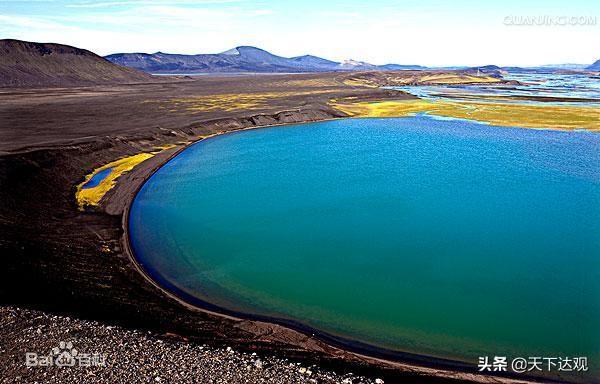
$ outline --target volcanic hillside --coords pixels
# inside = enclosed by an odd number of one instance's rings
[[[0,40],[0,87],[63,87],[85,85],[125,83],[145,82],[153,80],[152,76],[134,69],[120,66],[109,61],[89,51],[65,45],[50,43],[39,43],[8,39]]]

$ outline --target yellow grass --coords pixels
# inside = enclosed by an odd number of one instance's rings
[[[586,129],[594,131],[600,131],[600,109],[586,106],[565,106],[530,104],[466,102],[432,101],[418,99],[414,100],[390,101],[370,103],[366,102],[353,103],[349,102],[344,103],[339,102],[331,103],[333,107],[351,116],[358,117],[399,117],[411,115],[417,113],[426,113],[439,116],[470,119],[495,125],[531,128],[558,129],[568,130],[577,129]]]
[[[155,146],[154,149],[158,151],[160,151],[173,148],[177,146],[176,144],[164,144],[166,145]]]
[[[141,153],[123,158],[104,165],[96,169],[86,177],[84,182],[78,185],[76,195],[76,199],[79,207],[82,211],[86,206],[97,206],[106,193],[114,186],[118,177],[134,168],[135,166],[148,159],[154,156],[158,152],[152,152],[148,153]],[[83,189],[83,185],[89,181],[93,176],[99,172],[109,168],[113,168],[109,175],[104,178],[96,187]]]
[[[396,75],[384,74],[383,77],[359,77],[349,78],[343,81],[346,85],[353,86],[378,87],[383,85],[392,86],[413,85],[417,84],[424,85],[459,84],[488,83],[497,83],[503,80],[494,77],[483,75],[478,76],[451,72],[452,73],[407,73],[400,75]]]
[[[343,81],[343,83],[349,86],[376,88],[380,86],[374,81],[368,80],[370,79],[354,79],[350,78],[352,79],[347,79]]]
[[[332,103],[332,106],[338,110],[354,117],[401,117],[420,112],[425,112],[433,108],[430,102],[423,100],[410,100],[406,101],[393,101],[375,102],[371,103],[367,102],[345,103],[337,102]]]
[[[276,86],[281,86],[297,88],[313,88],[334,87],[339,85],[335,78],[317,78],[315,79],[308,79],[292,80],[288,80],[278,81],[273,84]]]
[[[419,80],[421,83],[440,84],[455,84],[478,83],[496,83],[501,81],[501,79],[496,78],[489,76],[478,76],[462,74],[437,74],[433,75],[422,76]]]
[[[275,92],[253,93],[242,94],[238,93],[234,94],[228,94],[210,95],[186,98],[171,99],[170,102],[172,106],[168,111],[185,111],[192,112],[223,111],[230,112],[230,111],[255,109],[267,106],[274,100],[282,98],[309,95],[326,94],[336,91],[333,89],[318,89],[316,90],[289,92]]]

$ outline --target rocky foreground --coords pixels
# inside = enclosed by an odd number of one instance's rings
[[[104,325],[98,322],[75,319],[14,307],[0,307],[0,383],[132,383],[136,382],[153,383],[345,383],[384,383],[381,379],[364,377],[347,373],[327,371],[314,366],[305,366],[281,358],[238,352],[229,347],[217,348],[193,343],[177,337]],[[52,355],[53,349],[59,353],[66,352],[70,355],[91,357],[88,359],[75,359],[75,366],[26,366],[26,353],[34,353],[39,357]]]

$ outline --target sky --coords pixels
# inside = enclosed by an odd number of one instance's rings
[[[352,59],[378,64],[394,63],[438,66],[494,64],[528,66],[563,63],[592,63],[600,58],[600,0],[514,0],[494,1],[456,0],[452,1],[432,0],[259,0],[255,1],[241,0],[97,0],[0,0],[0,38],[11,38],[41,42],[56,42],[87,49],[101,55],[121,52],[218,53],[240,45],[252,45],[286,57],[311,54],[338,61]]]

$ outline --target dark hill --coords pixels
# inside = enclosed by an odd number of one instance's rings
[[[119,66],[89,51],[65,45],[50,43],[39,43],[8,39],[0,40],[0,87],[15,87],[26,86],[35,87],[58,86],[62,87],[84,85],[143,82],[152,80],[152,76],[134,69]]]

